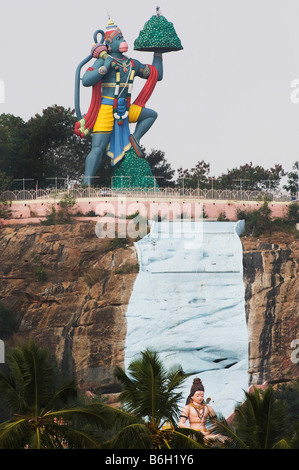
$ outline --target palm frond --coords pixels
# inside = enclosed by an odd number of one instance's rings
[[[50,398],[45,407],[41,412],[42,415],[46,410],[55,409],[63,404],[67,403],[72,400],[74,400],[77,396],[77,389],[75,380],[71,380],[61,385],[53,394]]]
[[[21,418],[22,419],[18,419],[4,422],[0,424],[0,449],[20,449],[24,447],[24,436],[28,434],[28,423],[25,419]]]
[[[75,425],[79,422],[83,422],[107,429],[114,427],[115,425],[122,426],[136,422],[136,418],[122,410],[100,402],[94,402],[83,406],[79,406],[61,409],[47,413],[44,419],[53,418],[61,418],[67,422],[72,421]]]
[[[183,383],[191,374],[186,374],[181,367],[182,366],[177,366],[169,369],[168,374],[167,386],[167,390],[168,392],[172,392],[176,389],[180,387]]]
[[[125,427],[116,434],[113,439],[104,443],[103,446],[104,448],[115,449],[149,449],[153,448],[153,444],[151,439],[151,435],[148,427],[145,424],[137,423]]]
[[[13,389],[16,396],[23,397],[19,402],[19,406],[26,404],[27,409],[32,408],[37,413],[38,404],[45,404],[51,395],[53,381],[52,366],[49,360],[49,354],[47,350],[39,348],[34,342],[30,342],[28,345],[16,348],[8,352],[7,357],[7,363],[10,369],[9,378],[10,386],[11,400],[16,402],[16,398],[13,398]]]
[[[13,413],[19,411],[24,411],[27,407],[22,394],[18,388],[16,388],[14,379],[11,374],[0,371],[0,395],[3,402],[8,409]]]
[[[49,401],[52,393],[53,377],[53,366],[49,360],[49,353],[47,349],[39,348],[34,342],[30,342],[28,346],[22,348],[26,364],[28,365],[31,375],[31,379],[26,388],[28,402],[31,401],[37,414],[38,412],[38,408]]]
[[[165,420],[172,422],[176,421],[179,414],[179,409],[177,403],[181,396],[181,392],[177,390],[187,376],[183,372],[180,366],[166,370],[159,358],[158,353],[148,350],[141,352],[139,357],[129,364],[127,375],[119,366],[115,370],[115,376],[121,382],[123,389],[119,397],[124,409],[136,415],[141,419],[145,419],[153,425]]]
[[[61,425],[56,427],[54,431],[54,427],[51,433],[47,432],[43,432],[43,439],[42,446],[47,449],[51,448],[55,449],[60,448],[91,449],[99,449],[101,446],[101,434],[97,433],[94,429],[89,429],[87,430],[66,425]]]
[[[227,421],[223,418],[219,418],[214,420],[213,419],[213,424],[210,430],[213,434],[219,435],[226,438],[224,442],[224,447],[229,448],[248,449],[248,446],[235,431],[233,428],[228,425]]]
[[[287,433],[285,423],[285,408],[283,403],[276,399],[272,387],[268,386],[263,392],[255,387],[254,392],[250,393],[245,392],[245,401],[235,409],[235,415],[233,427],[237,436],[251,449],[270,449],[280,445],[286,445],[283,443],[288,441],[284,438]]]
[[[173,433],[174,438],[172,442],[172,448],[177,449],[208,449],[204,441],[203,435],[199,432],[192,429],[182,428],[177,428]]]

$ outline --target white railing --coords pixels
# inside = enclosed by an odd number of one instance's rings
[[[26,190],[3,191],[0,195],[0,201],[25,201],[45,199],[55,199],[58,201],[67,194],[76,199],[91,198],[122,197],[147,198],[180,199],[180,198],[189,199],[223,200],[242,201],[262,201],[266,198],[270,201],[277,201],[286,202],[291,201],[291,195],[282,192],[264,191],[226,190],[221,190],[166,188],[154,188],[150,189],[138,188],[131,189],[129,188],[123,189],[101,188],[83,188],[77,189],[73,188],[71,189],[64,189],[58,190],[48,189]]]

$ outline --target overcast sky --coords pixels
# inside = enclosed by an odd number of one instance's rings
[[[6,2],[2,0],[0,22],[0,83],[5,85],[4,104],[0,94],[0,113],[11,113],[27,120],[47,107],[56,104],[74,109],[74,83],[76,66],[90,53],[94,30],[106,28],[107,12],[122,31],[129,45],[128,55],[145,63],[152,63],[152,53],[133,51],[133,44],[144,24],[154,13],[158,4],[166,19],[172,22],[184,48],[182,51],[164,54],[164,79],[157,86],[147,105],[159,113],[158,120],[142,141],[147,150],[153,148],[163,150],[173,168],[190,168],[202,159],[211,164],[211,175],[217,176],[228,169],[252,162],[268,168],[279,162],[288,172],[299,157],[299,105],[294,98],[299,97],[299,51],[299,0],[164,0],[150,1],[134,0],[106,2],[95,0],[33,0]],[[81,109],[84,114],[88,110],[91,91],[85,88],[82,92]],[[136,78],[133,90],[133,100],[137,95],[143,80]]]

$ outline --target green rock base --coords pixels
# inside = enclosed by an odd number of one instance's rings
[[[139,158],[132,146],[126,153],[122,160],[113,167],[112,184],[112,189],[134,189],[138,188],[145,189],[154,189],[158,188],[157,182],[152,173],[149,163],[143,158]]]

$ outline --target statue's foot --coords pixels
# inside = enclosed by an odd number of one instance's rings
[[[135,151],[138,157],[142,158],[143,156],[143,155],[140,144],[139,143],[135,137],[134,135],[130,135],[129,139],[131,144]]]

